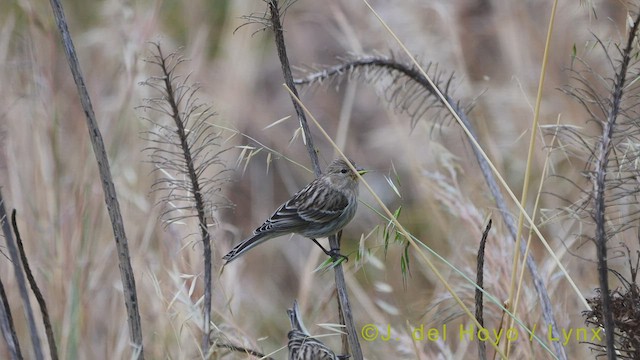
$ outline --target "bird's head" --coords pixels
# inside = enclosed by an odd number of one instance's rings
[[[356,188],[358,177],[344,159],[339,158],[331,162],[326,169],[325,174],[331,185],[339,189]],[[367,171],[360,168],[350,159],[351,163],[360,175],[364,175]]]

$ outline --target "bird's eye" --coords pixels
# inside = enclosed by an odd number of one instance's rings
[[[343,169],[342,168],[341,173],[346,174],[348,171],[348,169]]]

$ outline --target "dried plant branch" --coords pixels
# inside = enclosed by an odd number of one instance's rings
[[[154,124],[153,129],[146,133],[152,145],[145,149],[150,152],[151,161],[162,175],[152,186],[153,190],[162,192],[166,195],[160,200],[168,207],[162,214],[167,224],[195,216],[197,220],[203,245],[204,277],[203,331],[202,348],[204,356],[208,356],[210,344],[210,325],[212,290],[212,261],[211,240],[207,213],[218,207],[225,206],[226,199],[222,194],[222,185],[229,180],[223,175],[227,170],[220,156],[224,150],[220,150],[220,135],[209,121],[215,114],[210,108],[199,103],[197,96],[199,86],[189,84],[190,76],[179,76],[177,69],[185,60],[176,53],[164,56],[160,44],[154,43],[153,55],[147,62],[159,68],[161,75],[157,77],[152,77],[143,83],[157,92],[159,97],[147,99],[143,109],[160,115],[160,119],[145,118]],[[215,167],[213,175],[207,172]],[[168,123],[163,122],[168,118]]]
[[[14,274],[22,302],[23,308],[27,321],[35,357],[39,360],[44,359],[33,312],[30,301],[26,285],[25,275],[21,266],[20,255],[12,234],[7,214],[5,208],[4,200],[0,191],[0,222],[7,246],[14,271]],[[8,310],[8,302],[6,308]],[[15,345],[18,345],[16,340]]]
[[[594,167],[595,177],[593,181],[594,204],[595,238],[598,262],[598,274],[602,305],[603,321],[606,337],[607,356],[609,360],[616,359],[614,323],[611,300],[609,293],[607,247],[607,241],[611,236],[607,232],[606,206],[607,200],[606,189],[608,185],[606,183],[609,163],[614,144],[612,143],[614,132],[621,129],[616,129],[618,117],[620,116],[623,91],[626,85],[627,69],[630,63],[640,21],[640,14],[639,12],[630,30],[620,67],[616,75],[612,97],[611,106],[607,112],[607,118],[602,131],[602,136],[597,149]]]
[[[21,351],[18,337],[17,337],[12,316],[10,307],[2,281],[0,279],[0,297],[2,301],[2,306],[0,306],[0,327],[10,356],[12,360],[18,359],[22,359]],[[2,197],[1,188],[0,189],[0,222],[5,240],[12,236],[11,231],[8,225],[8,220],[4,208],[4,202]]]
[[[273,23],[270,18],[270,8],[267,6],[264,13],[252,13],[248,15],[244,15],[240,17],[242,19],[246,21],[233,31],[234,33],[243,27],[256,24],[259,25],[258,29],[254,31],[252,35],[262,31],[273,30]],[[284,20],[284,18],[289,7],[290,7],[298,1],[296,0],[281,0],[278,6],[279,18]],[[266,0],[262,0],[266,2]]]
[[[637,108],[640,104],[640,93],[636,79],[640,73],[638,62],[639,51],[637,47],[638,32],[640,25],[640,10],[633,19],[629,15],[626,42],[623,48],[614,44],[613,49],[596,37],[596,43],[614,76],[608,77],[593,69],[585,60],[577,58],[576,68],[570,69],[575,85],[562,90],[582,104],[588,116],[588,122],[594,123],[599,129],[597,136],[586,134],[582,129],[565,127],[558,129],[576,149],[570,155],[582,158],[587,167],[581,172],[590,185],[584,185],[574,181],[569,182],[583,194],[580,200],[563,209],[577,219],[594,227],[594,236],[580,235],[593,241],[596,249],[599,296],[589,301],[591,305],[598,305],[592,310],[602,315],[598,323],[604,328],[606,356],[612,360],[619,354],[616,325],[616,292],[610,290],[608,278],[609,272],[608,263],[612,258],[608,250],[608,240],[636,227],[640,217],[640,208],[638,204],[640,169],[637,162],[640,158],[640,125]]]
[[[109,162],[104,144],[95,116],[91,102],[67,24],[62,6],[59,0],[50,0],[56,23],[61,36],[64,49],[70,69],[74,79],[86,119],[91,142],[97,162],[105,200],[113,229],[123,287],[123,294],[128,316],[128,320],[131,342],[135,348],[138,359],[144,359],[142,330],[138,305],[134,273],[131,264],[127,240],[116,192],[110,170]]]
[[[47,338],[51,358],[54,360],[58,360],[58,353],[52,326],[47,308],[46,302],[36,282],[30,267],[23,245],[17,224],[16,217],[16,210],[14,209],[12,213],[12,225],[21,259],[30,287],[34,294],[39,305]]]
[[[290,65],[286,50],[284,38],[284,31],[280,20],[281,16],[281,11],[277,0],[268,0],[269,14],[269,19],[271,23],[271,28],[275,36],[275,41],[283,75],[285,80],[285,84],[290,88],[295,96],[298,97],[298,94],[294,84]],[[316,147],[314,145],[309,126],[303,110],[293,97],[291,99],[304,135],[304,141],[312,163],[315,176],[319,177],[322,172],[319,161]]]
[[[289,62],[286,51],[286,47],[284,39],[284,33],[281,21],[281,12],[277,0],[268,0],[268,4],[270,16],[271,27],[274,33],[276,45],[286,85],[291,93],[291,98],[304,134],[305,144],[313,165],[314,173],[317,177],[321,175],[321,170],[316,149],[314,146],[313,141],[303,108],[297,101],[298,95],[294,82]],[[352,355],[355,360],[359,360],[363,359],[362,352],[358,338],[358,334],[354,323],[345,280],[342,264],[338,263],[334,268],[337,293],[340,323],[346,326],[346,337],[348,338],[349,350],[343,348],[343,353]],[[329,242],[331,249],[340,249],[340,241],[339,236],[334,235],[329,237]],[[346,343],[343,338],[343,345]]]
[[[483,303],[483,292],[479,289],[484,289],[483,281],[484,277],[484,261],[485,247],[488,235],[492,225],[491,218],[489,221],[482,235],[478,252],[477,257],[476,281],[477,287],[475,291],[475,298],[476,310],[475,315],[478,322],[484,328]],[[487,358],[485,341],[481,341],[478,336],[478,351],[479,359],[484,360]]]
[[[311,69],[306,71],[305,76],[294,80],[294,84],[306,86],[320,85],[326,82],[338,83],[339,79],[346,78],[350,80],[359,78],[366,82],[383,88],[387,103],[393,108],[408,115],[411,120],[411,126],[413,127],[428,114],[432,119],[446,118],[445,106],[436,98],[436,90],[420,73],[415,67],[409,66],[397,60],[395,56],[385,57],[370,55],[363,56],[341,58],[339,64],[321,69]],[[438,64],[430,63],[426,66],[426,71],[430,73],[436,84],[451,104],[455,104],[460,113],[466,113],[471,107],[461,109],[459,103],[453,101],[450,95],[454,78],[453,73],[447,73],[439,68]]]
[[[10,358],[13,360],[20,360],[23,358],[21,352],[18,337],[17,337],[6,293],[2,282],[0,279],[0,297],[2,300],[2,306],[0,306],[0,325]]]

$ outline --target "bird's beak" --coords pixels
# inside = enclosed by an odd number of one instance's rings
[[[368,170],[361,169],[357,169],[359,170],[357,171],[360,176],[362,176],[366,174],[367,172],[368,174]]]

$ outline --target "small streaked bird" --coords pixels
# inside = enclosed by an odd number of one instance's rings
[[[304,325],[300,313],[297,301],[294,301],[293,309],[287,309],[290,320],[292,329],[288,334],[288,340],[289,360],[334,360],[343,359],[344,357],[338,356],[329,348],[320,341],[310,335]]]
[[[328,165],[323,175],[314,180],[282,205],[259,227],[254,231],[252,236],[242,241],[223,257],[227,264],[236,259],[252,248],[270,239],[292,233],[296,233],[311,239],[322,249],[324,253],[333,258],[343,256],[337,253],[336,249],[326,250],[316,239],[330,236],[339,232],[354,218],[358,203],[358,178],[344,159],[336,159]],[[356,168],[359,174],[362,175],[367,172],[358,168],[351,160],[352,165]]]

